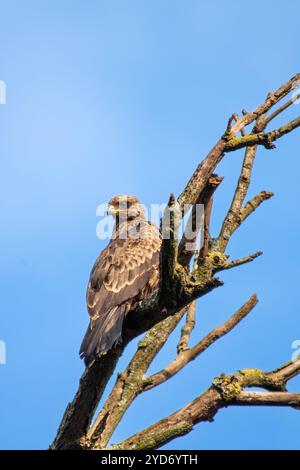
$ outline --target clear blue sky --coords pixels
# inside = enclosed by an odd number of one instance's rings
[[[96,237],[96,206],[117,193],[137,194],[145,203],[165,201],[170,191],[178,195],[195,167],[223,131],[228,116],[244,108],[250,109],[263,100],[267,92],[275,88],[299,71],[299,1],[289,0],[283,9],[281,1],[157,1],[13,0],[1,3],[0,56],[0,78],[7,84],[7,104],[0,107],[1,301],[0,338],[7,343],[7,366],[0,365],[0,448],[46,448],[52,440],[67,403],[74,395],[83,366],[78,356],[78,349],[88,321],[85,304],[85,288],[92,263],[105,244]],[[280,141],[276,151],[259,150],[250,196],[262,189],[273,190],[276,197],[264,204],[234,237],[229,250],[233,258],[261,249],[265,255],[252,264],[222,275],[226,285],[198,303],[198,322],[193,341],[224,320],[256,291],[261,303],[245,321],[171,381],[137,399],[111,441],[117,442],[183,405],[207,388],[214,376],[247,367],[272,369],[291,358],[291,342],[300,338],[299,317],[299,183],[299,130]],[[290,409],[234,408],[219,412],[213,424],[200,424],[191,434],[167,444],[168,449],[299,448],[299,412]],[[216,197],[213,228],[215,233],[228,205],[243,153],[228,154],[217,172],[226,178]],[[151,368],[152,372],[164,366],[174,356],[178,330]],[[122,358],[119,369],[123,368],[134,351],[133,342]],[[300,109],[294,106],[284,117],[295,117]],[[290,383],[291,390],[300,390],[300,379]]]

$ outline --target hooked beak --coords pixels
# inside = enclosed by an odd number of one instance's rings
[[[119,214],[122,214],[120,213],[125,212],[121,210],[123,209],[117,208],[115,206],[109,205],[111,206],[108,206],[107,214],[115,217],[116,216]]]
[[[114,206],[110,205],[109,205],[107,211],[107,215],[109,215],[114,216],[116,212]]]

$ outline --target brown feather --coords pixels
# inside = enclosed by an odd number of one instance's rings
[[[159,229],[141,217],[132,220],[126,220],[116,231],[108,246],[102,252],[97,259],[92,269],[87,289],[87,306],[91,321],[80,350],[80,354],[88,365],[97,355],[105,354],[116,342],[120,340],[123,320],[127,312],[136,301],[153,292],[157,287],[159,272],[159,254],[161,243]],[[128,238],[120,238],[126,231]]]

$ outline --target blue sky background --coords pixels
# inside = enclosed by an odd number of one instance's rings
[[[91,266],[105,243],[96,238],[96,207],[116,193],[137,194],[144,203],[165,202],[171,190],[178,195],[195,167],[223,131],[229,115],[244,108],[250,109],[262,101],[267,93],[299,71],[299,1],[287,0],[285,9],[278,0],[245,2],[235,1],[144,1],[13,0],[1,3],[0,56],[0,78],[7,84],[7,104],[0,107],[1,301],[0,338],[7,343],[7,365],[0,367],[0,448],[5,449],[46,448],[52,440],[67,403],[74,395],[83,366],[77,354],[88,320],[85,304],[85,289]],[[169,382],[137,399],[111,440],[117,442],[185,404],[207,388],[214,376],[247,367],[270,370],[291,359],[293,340],[300,339],[299,316],[299,186],[296,179],[299,168],[299,134],[298,130],[280,141],[276,151],[259,150],[250,196],[262,189],[273,190],[276,197],[263,205],[233,237],[229,250],[232,258],[261,249],[265,255],[253,263],[222,275],[226,285],[199,302],[197,327],[193,335],[193,342],[224,320],[256,291],[260,299],[259,305],[243,323]],[[299,448],[299,412],[291,409],[233,408],[220,411],[212,424],[199,424],[192,433],[168,444],[167,449],[228,449]],[[214,210],[213,233],[217,231],[229,203],[242,158],[242,152],[227,155],[217,172],[226,178],[217,194]],[[152,372],[162,367],[174,357],[179,330],[151,367]],[[136,342],[130,344],[117,369],[122,371],[135,349]],[[299,115],[300,106],[294,106],[281,118],[288,119]],[[300,390],[300,379],[290,382],[290,390]]]

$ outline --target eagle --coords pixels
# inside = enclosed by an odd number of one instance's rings
[[[81,345],[80,356],[84,361],[86,366],[90,365],[96,358],[107,353],[111,349],[121,342],[123,321],[126,315],[136,304],[147,296],[153,294],[158,287],[159,279],[159,257],[161,246],[161,237],[159,229],[153,224],[146,220],[144,208],[136,196],[126,195],[119,195],[112,198],[108,204],[108,215],[114,216],[115,222],[110,242],[97,258],[91,272],[86,292],[87,308],[90,318],[90,323]]]

